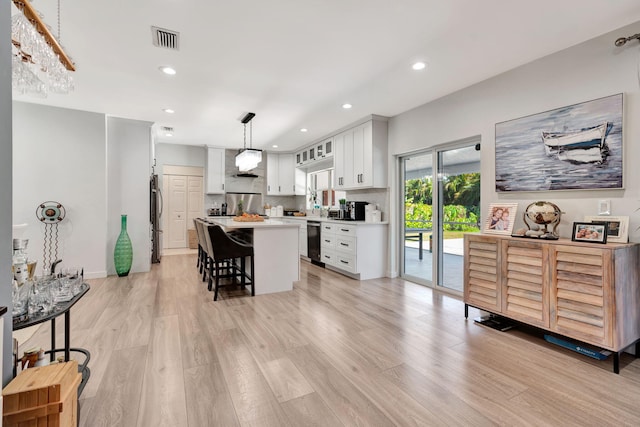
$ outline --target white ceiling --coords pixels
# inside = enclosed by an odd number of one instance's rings
[[[240,148],[244,137],[239,119],[247,110],[257,114],[253,121],[253,147],[267,149],[277,143],[281,151],[289,151],[316,140],[369,114],[392,116],[551,53],[640,20],[639,0],[482,0],[135,0],[61,0],[61,42],[76,64],[75,91],[68,95],[51,94],[45,99],[14,95],[16,100],[97,112],[174,127],[172,139],[158,133],[158,142]],[[178,52],[152,46],[151,25],[180,32],[180,48]],[[44,14],[44,21],[57,33],[57,1],[35,0],[32,5]],[[161,65],[172,65],[178,72],[172,78],[157,71]],[[428,63],[426,71],[413,71],[410,65],[419,59]],[[354,105],[350,111],[340,108],[345,101]],[[173,116],[163,112],[163,107],[175,109]]]

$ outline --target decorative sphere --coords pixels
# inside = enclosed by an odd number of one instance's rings
[[[561,215],[561,211],[558,206],[550,202],[540,201],[529,204],[525,211],[525,216],[536,224],[545,225],[559,223]]]

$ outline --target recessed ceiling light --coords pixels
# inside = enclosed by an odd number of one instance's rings
[[[422,62],[417,62],[412,65],[413,70],[422,70],[426,68],[426,63]]]
[[[342,105],[342,108],[345,109],[350,109],[352,108],[352,104],[346,103]]]
[[[306,128],[302,128],[301,127],[300,132],[306,132],[309,130]]]
[[[175,110],[168,108],[163,109],[164,112],[169,114],[173,114],[175,111]]]
[[[168,75],[174,75],[176,74],[176,70],[173,68],[169,66],[162,66],[158,68],[161,69],[159,70]]]
[[[272,145],[272,148],[278,148],[278,145],[274,145],[276,144]]]

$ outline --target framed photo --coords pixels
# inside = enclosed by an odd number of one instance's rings
[[[574,222],[573,225],[572,241],[576,241],[594,243],[600,243],[605,244],[607,241],[607,223],[576,222]]]
[[[613,189],[623,188],[623,94],[617,94],[498,123],[495,126],[495,183],[497,192],[522,191],[578,190]]]
[[[518,203],[491,203],[489,209],[483,230],[486,233],[511,235],[516,217]]]
[[[626,243],[628,242],[629,216],[617,216],[601,215],[599,216],[585,216],[584,221],[594,223],[607,223],[607,242]]]

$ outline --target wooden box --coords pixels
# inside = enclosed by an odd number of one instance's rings
[[[188,232],[188,245],[189,249],[197,249],[198,247],[198,242],[197,233],[195,229],[189,229]]]
[[[71,427],[77,425],[77,412],[78,406],[77,391],[82,377],[78,370],[78,365],[76,361],[71,361],[40,367],[30,368],[20,372],[3,390],[3,427],[22,426]]]

